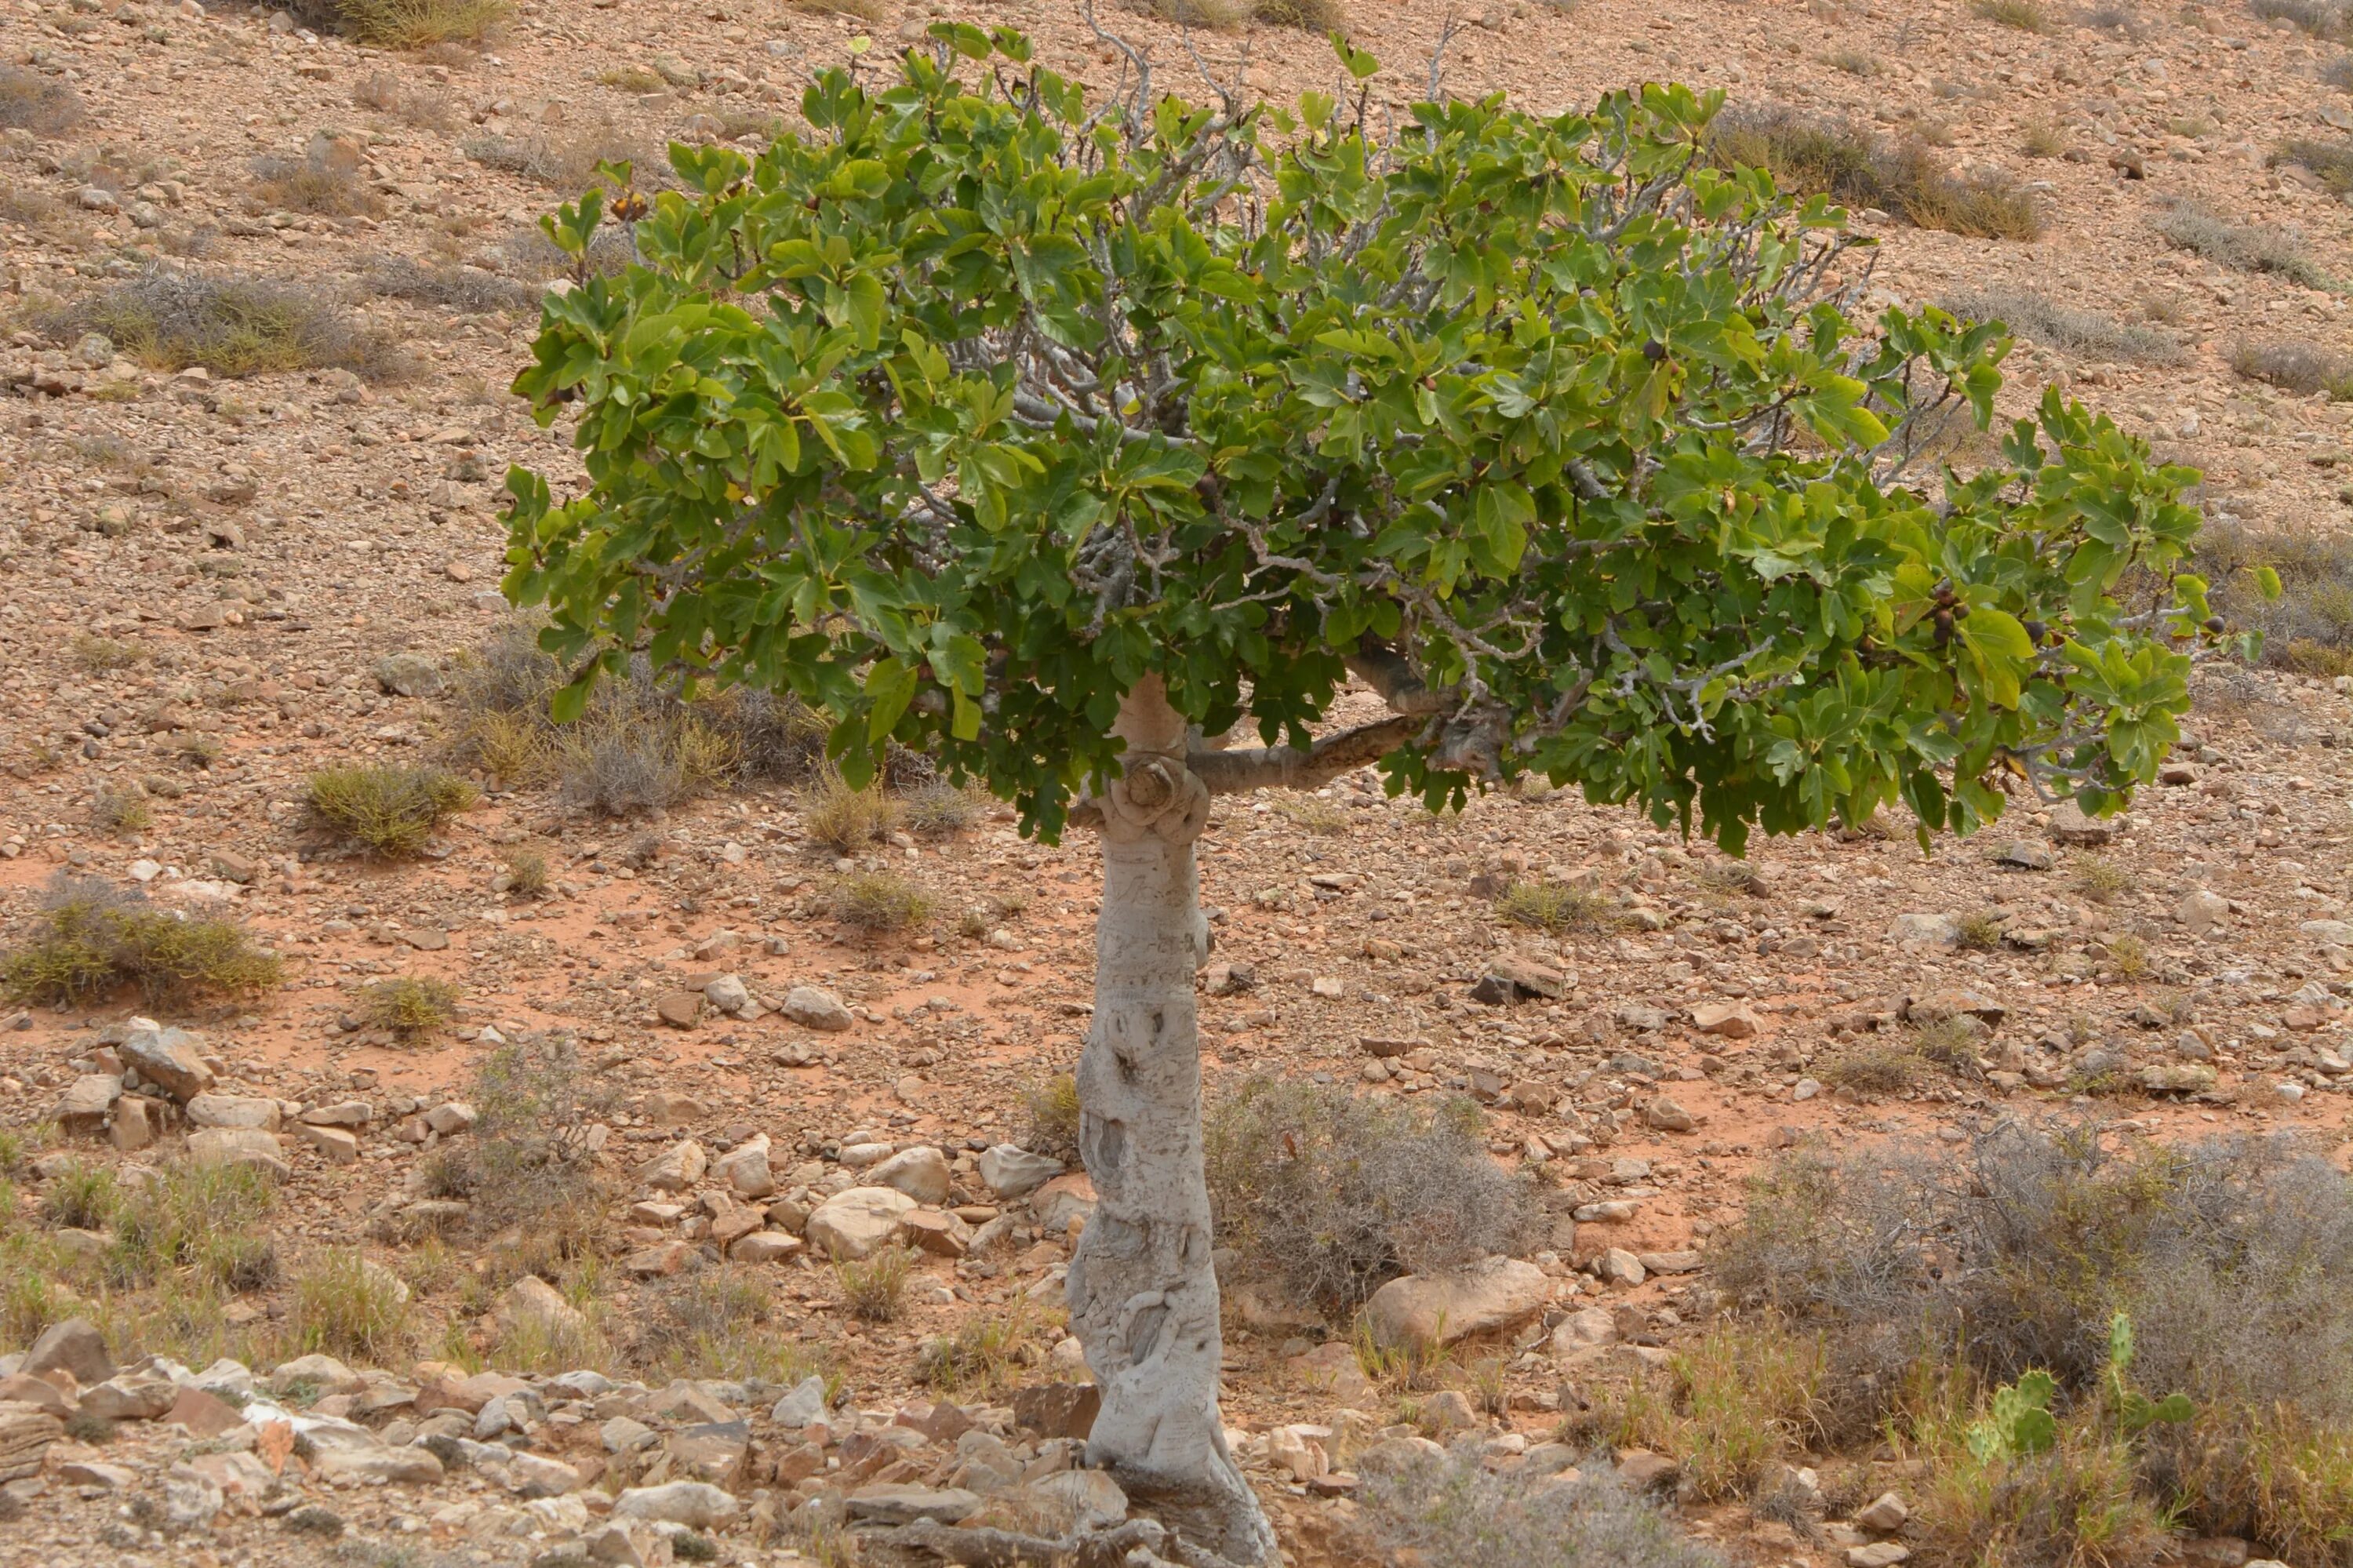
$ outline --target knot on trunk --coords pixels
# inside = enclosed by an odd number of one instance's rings
[[[1206,823],[1210,798],[1207,786],[1175,756],[1146,755],[1132,762],[1120,778],[1113,781],[1102,800],[1104,833],[1115,842],[1135,842],[1150,834],[1172,844],[1197,840]]]

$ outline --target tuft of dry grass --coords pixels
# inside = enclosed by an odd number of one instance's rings
[[[2316,37],[2341,39],[2353,36],[2353,6],[2345,0],[2250,0],[2249,10],[2256,16],[2266,21],[2286,21]]]
[[[378,330],[353,325],[325,291],[314,284],[238,274],[152,271],[37,318],[44,331],[58,342],[74,342],[90,331],[103,334],[127,355],[154,368],[174,372],[195,366],[230,378],[305,370],[343,367],[372,380],[395,380],[407,375],[410,364],[396,344]]]
[[[365,275],[366,287],[379,296],[436,305],[468,313],[503,313],[521,315],[537,308],[541,296],[540,290],[477,268],[463,266],[435,267],[401,255],[377,258]]]
[[[406,1351],[411,1341],[410,1306],[406,1287],[390,1270],[370,1262],[358,1248],[332,1248],[295,1276],[288,1320],[292,1340],[306,1352],[322,1352],[364,1365],[389,1366]]]
[[[880,1323],[894,1322],[903,1316],[905,1289],[916,1256],[911,1249],[890,1245],[861,1260],[848,1261],[836,1265],[837,1278],[851,1315],[862,1320]]]
[[[1916,1086],[1929,1065],[1908,1041],[1901,1044],[1867,1043],[1852,1044],[1814,1065],[1813,1073],[1824,1084],[1858,1092],[1897,1095]]]
[[[133,837],[153,825],[153,811],[144,791],[134,783],[121,788],[102,788],[93,796],[90,809],[91,825],[100,832],[118,837]]]
[[[928,894],[906,878],[889,872],[854,874],[842,879],[834,888],[833,915],[842,924],[868,933],[897,932],[916,927],[930,917],[934,906]]]
[[[854,855],[888,838],[900,823],[900,804],[877,786],[853,790],[836,774],[828,771],[804,799],[802,805],[802,825],[810,839],[844,857]]]
[[[1071,1163],[1078,1161],[1082,1108],[1074,1075],[1060,1072],[1026,1091],[1023,1098],[1029,1124],[1023,1146],[1030,1150]]]
[[[15,65],[0,66],[0,129],[23,129],[42,136],[53,135],[72,128],[82,119],[82,103],[71,86]]]
[[[2002,177],[1956,178],[1922,142],[1886,142],[1854,124],[1810,116],[1785,107],[1770,106],[1725,111],[1710,125],[1708,154],[1722,167],[1761,167],[1782,189],[1800,195],[1822,195],[1841,205],[1879,208],[1914,226],[1974,238],[2029,240],[2039,238],[2042,225],[2031,194]]]

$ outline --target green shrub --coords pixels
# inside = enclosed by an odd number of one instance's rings
[[[303,1352],[322,1352],[365,1365],[390,1366],[407,1351],[411,1340],[410,1307],[406,1287],[388,1269],[371,1264],[358,1248],[332,1248],[294,1276],[288,1325],[291,1337]]]
[[[61,874],[51,885],[43,913],[23,943],[0,960],[0,994],[18,1003],[78,1002],[135,983],[151,1002],[163,1003],[204,995],[242,995],[274,988],[283,976],[280,959],[258,947],[245,928],[225,919],[185,917],[152,907],[141,897],[117,891],[102,882]]]
[[[438,768],[357,765],[326,768],[310,774],[306,784],[312,820],[345,841],[382,856],[397,857],[417,853],[446,819],[473,804],[477,792],[461,779]]]
[[[1597,892],[1561,885],[1514,883],[1495,899],[1494,913],[1504,922],[1555,933],[1604,928],[1609,923],[1611,904],[1606,895]]]
[[[264,1288],[275,1280],[279,1264],[274,1245],[261,1224],[272,1208],[276,1195],[267,1174],[248,1165],[169,1165],[143,1185],[123,1194],[116,1208],[113,1240],[104,1261],[109,1277],[123,1287],[146,1287],[182,1270],[194,1276],[198,1286],[245,1293]]]
[[[42,1192],[40,1210],[43,1219],[52,1225],[86,1230],[101,1230],[111,1223],[121,1198],[116,1179],[111,1168],[78,1159],[48,1181]]]
[[[1208,1176],[1219,1240],[1301,1300],[1343,1319],[1388,1279],[1400,1274],[1440,1271],[1495,1254],[1513,1254],[1530,1238],[1536,1213],[1526,1181],[1496,1164],[1483,1146],[1481,1112],[1467,1099],[1426,1108],[1317,1085],[1254,1077],[1215,1104],[1207,1117],[1204,1135]]]
[[[413,1041],[448,1022],[455,1014],[459,994],[457,988],[446,981],[429,977],[400,977],[364,986],[358,994],[359,1018],[367,1028],[389,1031],[405,1041]]]

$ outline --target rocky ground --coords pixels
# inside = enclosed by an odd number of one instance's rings
[[[1026,1097],[1074,1059],[1088,1012],[1094,846],[1025,843],[1002,810],[940,836],[895,835],[844,865],[808,833],[804,788],[749,784],[649,817],[608,821],[496,781],[411,862],[354,855],[305,823],[304,775],[330,763],[422,761],[449,733],[448,678],[503,624],[494,480],[510,461],[561,471],[565,444],[501,395],[533,328],[512,301],[543,276],[527,226],[596,154],[757,130],[791,109],[808,68],[940,15],[1029,26],[1056,68],[1107,83],[1111,58],[1067,4],[914,7],[875,20],[751,5],[524,5],[487,48],[385,55],[253,11],[22,0],[0,41],[17,67],[76,95],[74,123],[5,133],[0,238],[12,331],[0,377],[0,948],[25,938],[61,872],[248,924],[286,960],[286,983],[237,1007],[141,1019],[140,998],[14,1013],[0,1037],[0,1125],[33,1130],[8,1226],[80,1246],[34,1209],[80,1162],[142,1175],[191,1159],[264,1167],[282,1270],[170,1344],[124,1342],[146,1308],[84,1289],[93,1323],[0,1358],[1,1563],[419,1561],[792,1561],[849,1520],[965,1519],[1043,1533],[1124,1509],[1070,1461],[1083,1404],[1051,1315],[1089,1188],[1043,1158]],[[1261,1071],[1484,1106],[1492,1152],[1542,1181],[1550,1243],[1444,1298],[1449,1333],[1487,1332],[1494,1360],[1401,1408],[1335,1329],[1237,1283],[1226,1414],[1295,1555],[1327,1555],[1367,1453],[1471,1430],[1496,1463],[1556,1467],[1562,1390],[1660,1355],[1704,1291],[1706,1246],[1761,1160],[1800,1139],[1936,1141],[2002,1116],[2089,1115],[2163,1136],[2291,1127],[2340,1142],[2347,1086],[2347,696],[2326,681],[2210,668],[2184,751],[2121,824],[2020,805],[1997,833],[1926,856],[1900,832],[1769,843],[1738,864],[1626,816],[1529,790],[1436,818],[1354,776],[1313,797],[1221,802],[1203,850],[1218,945],[1201,1006],[1211,1087]],[[2176,334],[2180,363],[2136,366],[2033,343],[2013,368],[2067,381],[2208,477],[2209,511],[2275,529],[2337,527],[2348,406],[2284,395],[2228,369],[2240,340],[2347,341],[2337,294],[2168,249],[2151,228],[2173,201],[2300,232],[2323,262],[2353,256],[2353,211],[2268,152],[2345,122],[2335,48],[2231,5],[2063,18],[2028,33],[1957,6],[1444,7],[1419,0],[1351,16],[1387,100],[1409,101],[1451,16],[1447,81],[1557,107],[1658,75],[1928,131],[1952,161],[2034,181],[2048,227],[2034,243],[1981,242],[1884,224],[1880,284],[1906,299],[2016,288]],[[490,1268],[432,1188],[435,1160],[475,1136],[479,1069],[505,1043],[574,1042],[590,1074],[609,1245],[568,1294]],[[301,281],[381,331],[414,362],[406,376],[169,375],[44,326],[58,305],[155,264]],[[406,1351],[369,1367],[290,1354],[303,1267],[351,1246],[399,1281]],[[756,1374],[628,1354],[670,1294],[706,1271],[752,1280],[776,1355]],[[1265,32],[1200,36],[1204,55],[1276,95],[1330,84],[1320,44]],[[1812,1540],[1736,1512],[1686,1521],[1752,1561],[1820,1563],[1884,1545],[1864,1520]],[[918,1381],[923,1343],[1029,1314],[1008,1375],[955,1391]],[[929,893],[932,919],[880,938],[833,919],[833,887],[849,870],[892,871]],[[357,1016],[360,988],[396,975],[448,981],[462,999],[453,1023],[409,1041]],[[901,1240],[922,1249],[897,1322],[861,1322],[833,1266]],[[341,217],[274,207],[257,158],[344,166],[366,199]],[[558,1346],[590,1330],[617,1354],[601,1367],[496,1365],[522,1320]],[[444,282],[433,299],[387,292],[387,258],[409,258]],[[544,896],[514,890],[519,855],[548,863]],[[1114,25],[1167,53],[1173,32],[1125,13]],[[2030,159],[2021,137],[2048,121],[2066,151]],[[1435,1310],[1408,1287],[1377,1311]]]

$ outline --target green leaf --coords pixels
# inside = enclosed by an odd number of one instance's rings
[[[2277,601],[2283,595],[2283,586],[2277,569],[2268,565],[2256,567],[2254,573],[2257,588],[2262,597],[2268,601]]]
[[[1361,82],[1379,71],[1379,61],[1369,53],[1356,48],[1336,29],[1327,35],[1335,53],[1352,79]]]

